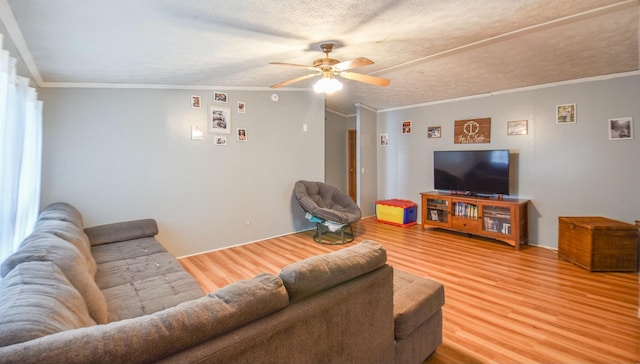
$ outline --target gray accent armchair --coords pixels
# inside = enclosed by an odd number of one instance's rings
[[[354,234],[351,224],[361,219],[361,211],[358,205],[352,200],[350,196],[340,191],[336,188],[323,182],[302,180],[296,182],[294,188],[294,194],[298,202],[304,211],[307,212],[307,218],[311,221],[316,223],[316,232],[313,238],[318,243],[334,245],[339,244],[344,244],[354,240]],[[339,234],[340,240],[331,239],[326,234]]]

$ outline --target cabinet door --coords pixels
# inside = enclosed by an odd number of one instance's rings
[[[424,202],[426,203],[426,213],[424,217],[424,223],[429,225],[444,226],[448,226],[450,223],[450,200],[448,199],[435,196],[425,196]]]
[[[482,219],[482,229],[485,233],[498,236],[512,236],[514,231],[517,227],[512,226],[514,214],[514,210],[512,206],[483,204],[480,206]]]

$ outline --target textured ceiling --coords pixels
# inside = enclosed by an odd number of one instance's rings
[[[156,87],[210,87],[217,90],[240,88],[259,89],[308,73],[305,69],[270,65],[274,61],[311,65],[314,59],[323,57],[318,45],[331,39],[340,46],[330,55],[342,61],[362,56],[376,63],[353,71],[391,79],[389,87],[381,87],[345,80],[343,91],[327,97],[327,108],[351,115],[357,102],[378,109],[386,109],[549,83],[639,70],[640,1],[582,0],[378,0],[270,1],[172,0],[0,0],[3,21],[13,39],[40,87],[96,86],[129,84]],[[313,78],[288,86],[295,89],[309,89],[317,79]]]

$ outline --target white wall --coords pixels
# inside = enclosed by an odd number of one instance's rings
[[[603,216],[631,223],[640,218],[640,119],[640,76],[636,75],[604,80],[595,80],[497,95],[382,112],[377,115],[378,133],[390,133],[390,146],[378,148],[378,199],[401,198],[421,202],[419,193],[433,189],[433,151],[464,149],[509,149],[515,158],[516,179],[511,191],[511,195],[532,200],[529,206],[529,233],[531,243],[556,248],[558,216]],[[454,120],[475,118],[492,117],[490,144],[460,145],[453,142]],[[612,141],[608,139],[608,118],[634,117],[634,140]],[[577,103],[577,124],[559,125],[554,121],[556,104]],[[507,120],[524,120],[529,121],[529,134],[522,136],[506,136]],[[442,126],[442,137],[428,139],[426,135],[427,126]],[[401,122],[410,119],[413,123],[412,134],[401,135]]]
[[[190,125],[205,126],[207,105],[212,103],[214,91],[119,89],[43,89],[40,94],[44,104],[44,146],[42,200],[43,207],[54,201],[67,201],[78,207],[83,214],[86,226],[140,218],[156,218],[160,228],[159,240],[175,256],[192,254],[307,229],[310,225],[292,196],[293,183],[299,179],[322,180],[324,176],[324,99],[312,92],[278,92],[280,99],[278,103],[271,102],[271,91],[229,91],[229,104],[215,104],[232,108],[231,135],[227,135],[227,146],[214,146],[212,135],[205,132],[204,141],[190,141]],[[236,141],[235,128],[247,128],[249,141],[242,143]],[[192,109],[189,105],[190,95],[201,95],[204,108]],[[246,114],[236,113],[236,101],[247,102]],[[307,124],[308,132],[303,131],[303,124]]]

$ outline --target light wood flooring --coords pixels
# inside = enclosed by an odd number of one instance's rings
[[[590,273],[558,257],[556,252],[545,248],[524,245],[519,252],[504,243],[438,230],[422,230],[419,225],[403,228],[376,222],[374,218],[367,218],[354,225],[357,239],[346,247],[366,239],[378,241],[387,249],[388,263],[396,268],[439,281],[445,285],[443,343],[425,363],[640,363],[639,279],[637,273]],[[179,259],[185,268],[193,274],[207,292],[241,279],[251,278],[262,272],[277,274],[284,266],[299,259],[340,249],[345,247],[316,244],[312,239],[313,232],[308,231]]]

